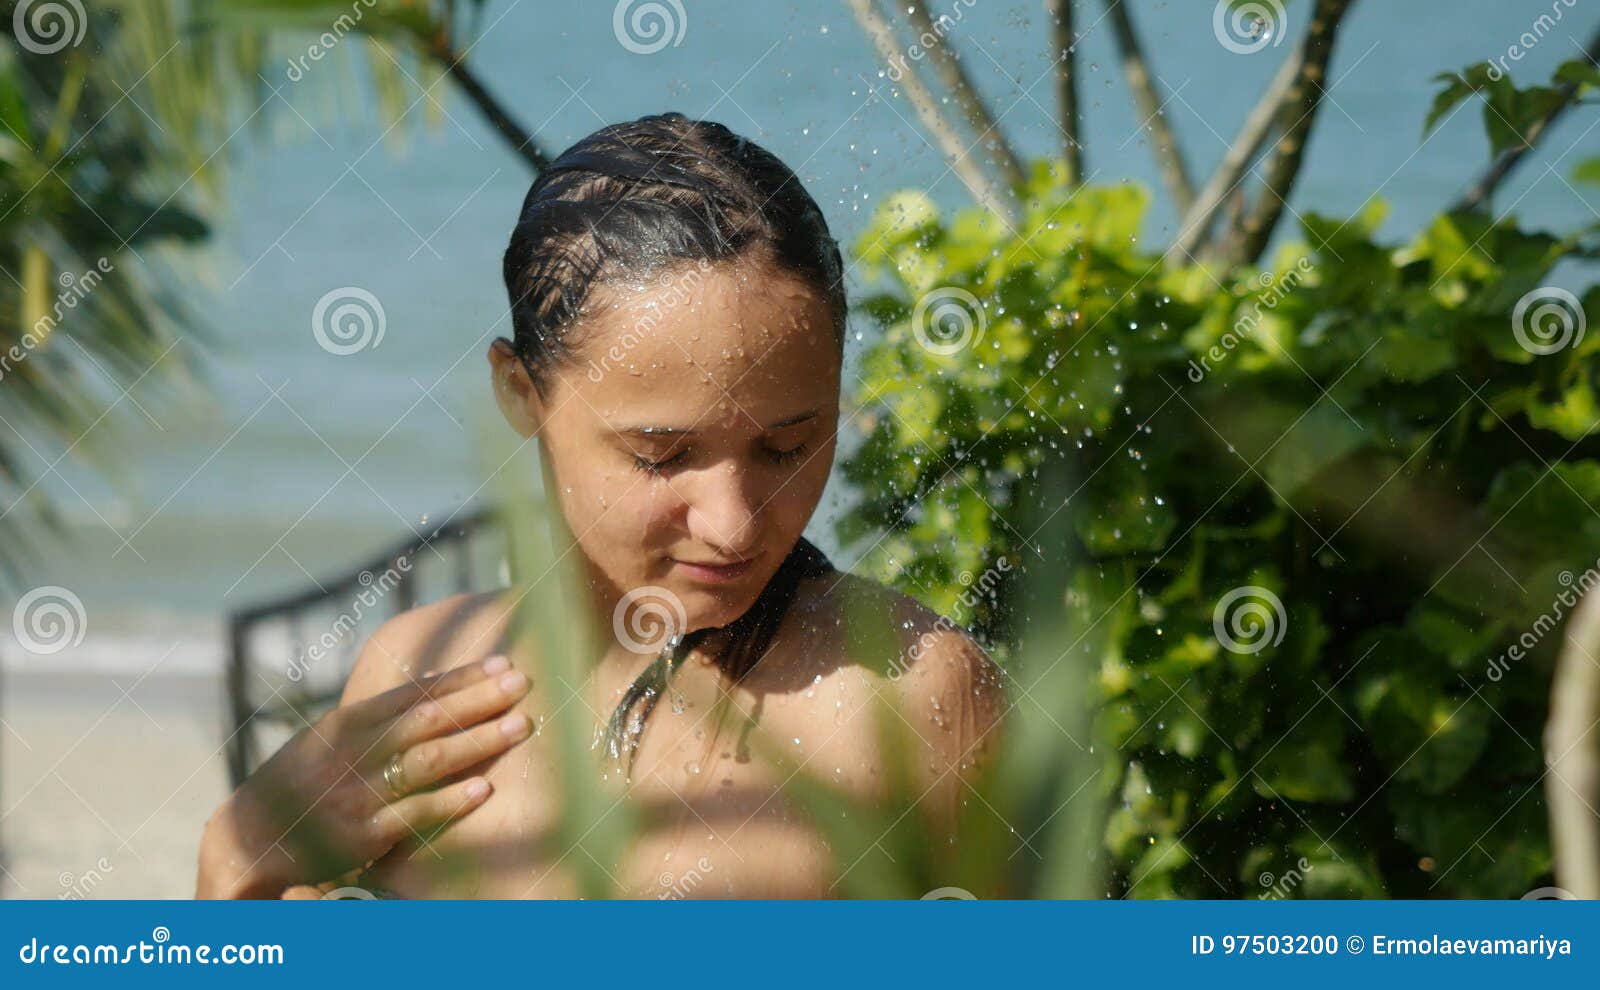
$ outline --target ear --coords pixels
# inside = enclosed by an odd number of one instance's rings
[[[544,421],[544,406],[525,365],[514,351],[509,340],[498,337],[491,345],[487,355],[491,370],[492,385],[497,403],[508,424],[521,436],[528,437],[538,434]]]

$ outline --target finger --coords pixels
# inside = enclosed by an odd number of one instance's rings
[[[464,731],[506,711],[529,690],[529,679],[518,670],[503,672],[499,677],[481,680],[469,686],[440,697],[425,700],[396,718],[380,739],[383,745],[374,748],[384,751],[384,760],[390,754],[403,750],[429,739]]]
[[[391,719],[429,698],[436,698],[504,673],[510,669],[509,659],[502,655],[497,655],[480,662],[457,667],[443,673],[424,677],[347,706],[344,709],[357,724],[378,724]]]
[[[466,814],[483,803],[493,790],[484,777],[473,777],[435,791],[413,795],[394,803],[384,805],[374,819],[374,824],[382,837],[392,845],[419,836],[429,840],[442,827]]]
[[[286,888],[281,895],[282,900],[301,899],[321,899],[324,893],[318,886],[300,885]]]
[[[405,750],[401,758],[402,779],[406,788],[412,791],[425,789],[454,774],[467,769],[510,748],[529,736],[532,727],[530,719],[522,712],[513,712],[493,722],[478,725],[468,731],[424,741]]]

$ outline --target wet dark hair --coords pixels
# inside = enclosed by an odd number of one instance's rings
[[[514,347],[538,385],[557,361],[571,361],[578,343],[567,334],[594,285],[612,279],[649,277],[681,264],[731,260],[765,250],[771,264],[807,282],[827,300],[842,349],[846,308],[840,251],[819,208],[791,170],[767,150],[719,124],[670,113],[607,126],[578,141],[553,161],[530,187],[503,259],[503,275],[510,299]]]
[[[550,164],[529,189],[503,259],[503,275],[510,299],[513,348],[541,392],[553,367],[573,361],[583,342],[571,333],[593,286],[611,279],[637,279],[665,273],[680,265],[756,258],[800,279],[819,293],[828,305],[842,352],[847,308],[840,252],[820,209],[792,171],[770,152],[720,124],[669,113],[607,126],[578,141]],[[802,536],[749,610],[724,628],[699,630],[676,638],[630,686],[609,721],[605,742],[612,758],[632,760],[645,724],[680,661],[698,647],[708,651],[723,674],[736,683],[751,672],[770,646],[802,580],[829,574],[833,567],[819,549]]]

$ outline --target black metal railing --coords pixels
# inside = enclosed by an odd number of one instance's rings
[[[362,644],[381,621],[415,606],[418,602],[482,588],[499,579],[505,555],[492,508],[479,508],[454,514],[431,533],[401,542],[316,587],[242,609],[229,615],[226,688],[233,731],[227,742],[228,770],[236,787],[268,752],[266,734],[275,729],[285,738],[336,703]]]

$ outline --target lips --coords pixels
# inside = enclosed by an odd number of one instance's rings
[[[720,584],[735,581],[747,574],[753,568],[754,559],[724,564],[705,562],[695,562],[673,559],[674,567],[691,580],[709,584]]]

